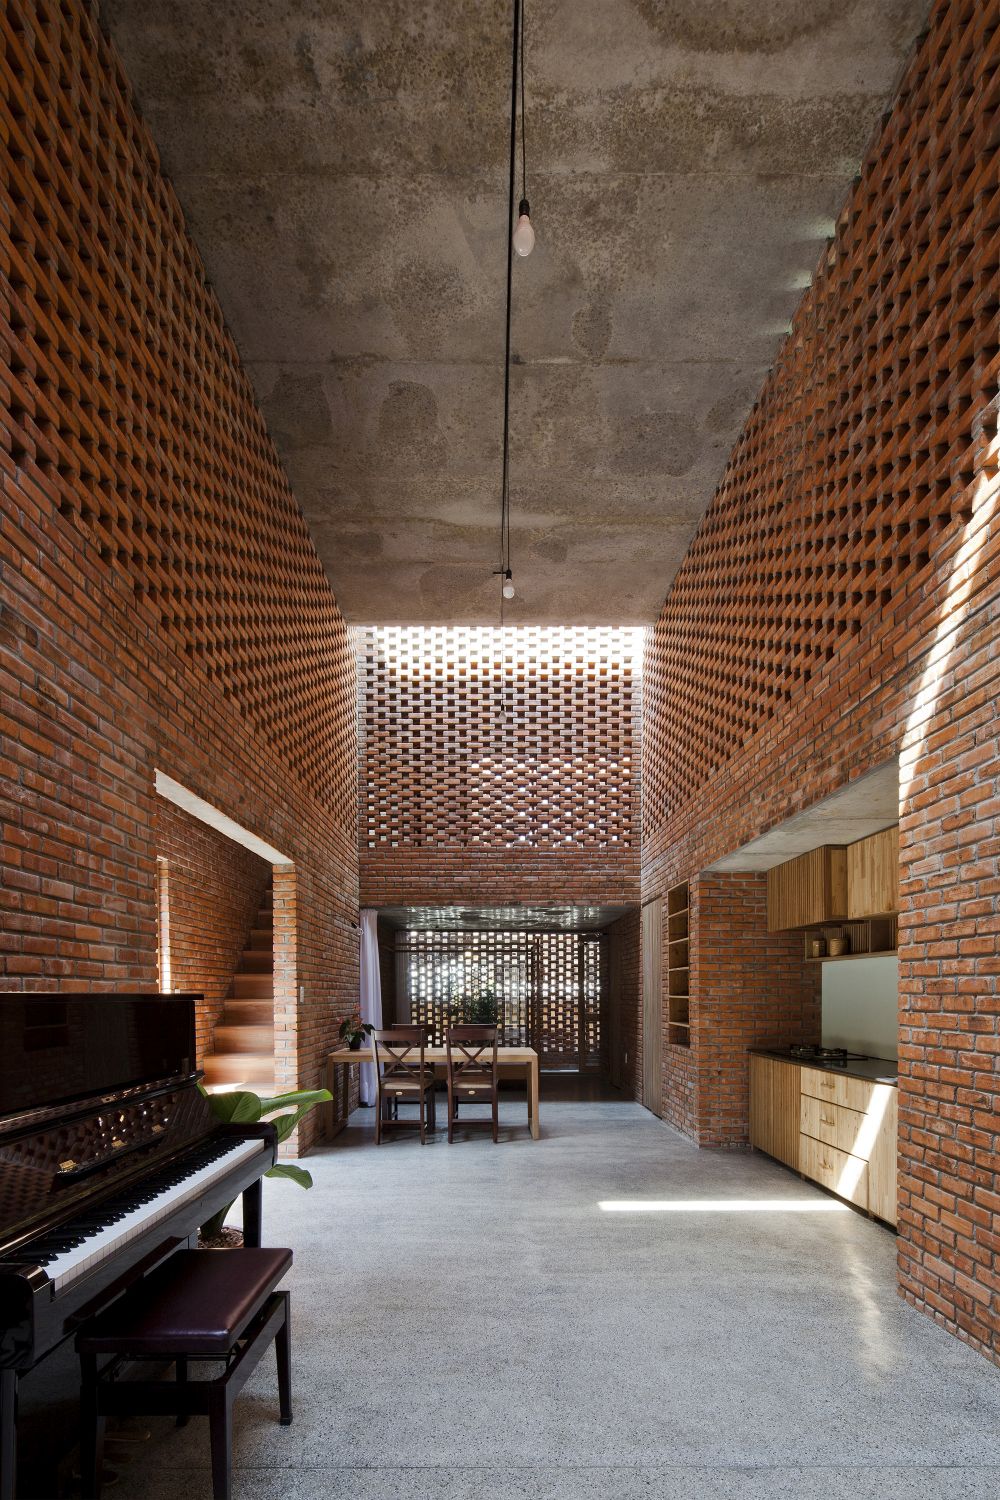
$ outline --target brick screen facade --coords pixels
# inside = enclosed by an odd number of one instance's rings
[[[639,879],[638,814],[638,677],[633,670],[639,634],[631,630],[509,629],[356,630],[361,684],[361,890],[363,906],[469,904],[626,902],[637,899]]]
[[[156,815],[153,774],[158,767],[287,855],[295,870],[283,874],[279,1024],[283,1029],[278,1083],[313,1085],[335,1022],[358,992],[355,691],[351,643],[179,210],[115,56],[83,0],[11,0],[1,15],[0,98],[7,162],[0,247],[0,587],[0,792],[3,814],[3,929],[0,983],[10,988],[156,989]]]
[[[880,763],[901,755],[900,1082],[900,1281],[905,1296],[962,1338],[1000,1359],[999,993],[1000,755],[994,703],[1000,686],[997,390],[1000,377],[1000,32],[995,4],[940,0],[864,169],[655,627],[645,669],[643,895],[653,896]],[[745,1063],[698,1048],[698,979],[692,984],[695,1042],[686,1057],[664,1043],[665,1098],[693,1067],[724,1102]],[[678,1124],[694,1135],[708,1126],[696,1087]],[[741,1131],[742,1120],[723,1106],[712,1108],[722,1134]]]
[[[159,799],[156,814],[156,844],[161,888],[166,883],[167,946],[171,990],[204,995],[197,1013],[197,1054],[199,1062],[212,1047],[214,1032],[238,962],[272,875],[272,868],[267,862],[178,808]],[[162,961],[164,932],[161,919],[160,944]]]

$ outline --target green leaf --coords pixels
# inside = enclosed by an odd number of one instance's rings
[[[261,1117],[274,1111],[292,1106],[301,1106],[308,1108],[320,1103],[332,1101],[332,1095],[329,1090],[322,1088],[317,1090],[290,1092],[272,1099],[260,1101],[260,1113]]]
[[[306,1103],[296,1110],[276,1117],[269,1122],[276,1127],[278,1142],[284,1141],[288,1138],[301,1120],[313,1107],[311,1103]]]
[[[308,1171],[292,1163],[279,1163],[264,1174],[268,1177],[283,1177],[291,1179],[304,1188],[311,1188],[313,1184],[313,1179]]]
[[[221,1120],[234,1123],[250,1123],[259,1121],[261,1117],[261,1102],[257,1095],[248,1091],[235,1090],[230,1092],[216,1093],[207,1095],[213,1113]]]
[[[206,1240],[214,1238],[220,1234],[224,1226],[226,1218],[233,1204],[229,1203],[221,1209],[200,1227],[201,1237]]]

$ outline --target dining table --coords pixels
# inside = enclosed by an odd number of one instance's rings
[[[519,1046],[498,1046],[497,1051],[498,1071],[501,1078],[524,1076],[526,1084],[529,1131],[535,1141],[540,1137],[539,1114],[539,1057],[534,1048]],[[325,1107],[325,1136],[330,1140],[343,1126],[347,1119],[338,1115],[338,1102],[341,1097],[346,1098],[347,1090],[338,1090],[338,1070],[374,1061],[374,1050],[371,1046],[358,1048],[338,1047],[327,1053],[324,1082],[334,1099]],[[443,1046],[429,1046],[424,1049],[424,1060],[433,1065],[436,1076],[447,1076],[447,1048]]]

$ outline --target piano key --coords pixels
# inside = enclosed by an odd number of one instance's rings
[[[115,1199],[104,1215],[97,1207],[88,1216],[91,1227],[76,1221],[25,1247],[26,1254],[45,1266],[55,1293],[115,1254],[122,1246],[146,1232],[188,1200],[199,1195],[211,1182],[256,1155],[269,1156],[269,1148],[258,1139],[242,1140],[192,1152],[191,1156],[158,1176],[153,1190],[147,1182],[126,1205]]]

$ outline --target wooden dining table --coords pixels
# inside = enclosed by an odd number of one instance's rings
[[[497,1050],[498,1070],[501,1077],[524,1076],[527,1087],[528,1120],[531,1137],[536,1140],[540,1138],[539,1115],[539,1060],[537,1052],[531,1047],[501,1046]],[[333,1101],[325,1107],[326,1117],[326,1137],[331,1139],[347,1121],[337,1117],[337,1069],[374,1061],[374,1050],[370,1047],[353,1050],[340,1046],[327,1055],[325,1071],[326,1086],[333,1096]],[[425,1061],[433,1065],[436,1075],[445,1076],[447,1068],[447,1048],[439,1046],[429,1046],[424,1049]]]

